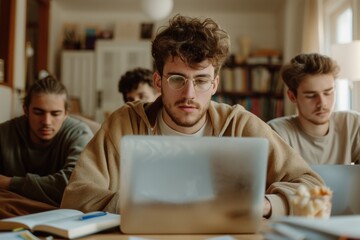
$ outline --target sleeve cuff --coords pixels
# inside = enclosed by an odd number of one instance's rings
[[[23,183],[23,179],[25,178],[21,177],[13,176],[15,177],[12,177],[9,188],[10,191],[14,192],[19,193],[22,188]]]
[[[286,200],[280,196],[275,194],[268,194],[264,196],[269,200],[269,201],[271,205],[271,214],[269,218],[269,219],[278,217],[288,215],[289,209],[288,210],[288,205]]]

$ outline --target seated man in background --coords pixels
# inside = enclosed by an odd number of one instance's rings
[[[263,137],[268,139],[270,144],[267,179],[266,184],[266,197],[263,209],[263,216],[267,218],[279,215],[291,214],[293,209],[289,205],[289,198],[301,184],[311,187],[324,185],[322,180],[310,168],[306,162],[265,123],[260,119],[239,105],[232,106],[211,101],[211,97],[215,94],[220,81],[219,74],[222,65],[229,55],[230,51],[230,36],[212,20],[208,18],[204,20],[177,15],[169,21],[169,26],[162,29],[152,43],[152,54],[156,67],[156,71],[153,77],[155,87],[161,92],[161,96],[151,103],[139,101],[135,102],[129,102],[114,112],[104,123],[94,138],[84,150],[65,190],[61,208],[73,208],[85,211],[100,210],[119,213],[120,199],[119,193],[120,181],[120,153],[119,142],[124,135],[174,135],[190,137],[194,137],[209,136],[220,137],[224,136],[241,137]]]
[[[123,75],[122,75],[119,82],[118,87],[119,92],[122,93],[124,101],[125,102],[141,100],[148,102],[152,102],[158,97],[160,93],[153,87],[153,82],[152,77],[153,73],[151,70],[143,68],[137,68],[128,71]]]
[[[298,111],[297,115],[291,116],[287,116],[271,120],[267,123],[310,164],[341,164],[360,163],[360,115],[358,112],[346,111],[333,112],[335,99],[335,80],[340,67],[329,57],[315,53],[311,54],[299,54],[292,59],[289,64],[284,65],[281,71],[282,78],[288,88],[287,94],[291,102],[295,104]]]
[[[24,115],[5,122],[0,125],[0,218],[26,214],[47,210],[59,207],[63,192],[79,156],[85,146],[94,135],[87,125],[78,120],[68,117],[69,103],[66,89],[60,82],[50,75],[40,80],[37,80],[29,89],[23,103]]]

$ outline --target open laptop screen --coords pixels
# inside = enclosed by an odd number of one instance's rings
[[[121,141],[121,187],[120,191],[121,230],[127,233],[162,233],[166,234],[175,233],[252,233],[258,230],[262,216],[265,188],[268,151],[268,143],[266,139],[260,138],[210,137],[149,136],[124,136]]]

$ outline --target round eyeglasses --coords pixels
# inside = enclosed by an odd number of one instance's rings
[[[195,90],[199,92],[204,92],[209,90],[214,82],[214,79],[204,76],[198,76],[200,77],[196,77],[191,80],[193,82]],[[183,88],[186,84],[189,79],[190,81],[190,79],[180,75],[170,75],[167,79],[167,81],[170,87],[175,90],[179,90]]]

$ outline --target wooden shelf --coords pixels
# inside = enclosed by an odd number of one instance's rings
[[[222,91],[218,91],[217,94],[217,95],[221,95],[226,96],[233,98],[242,98],[253,97],[257,98],[262,97],[266,97],[279,99],[283,99],[283,94],[268,92],[244,92],[226,91],[227,92]]]
[[[245,63],[237,64],[229,61],[222,69],[220,75],[220,82],[217,93],[214,95],[213,99],[219,102],[224,102],[230,104],[230,105],[239,104],[243,105],[246,109],[252,112],[265,121],[278,117],[283,116],[283,103],[284,99],[283,88],[283,83],[280,78],[280,74],[281,64],[263,63],[253,63],[249,64]]]

